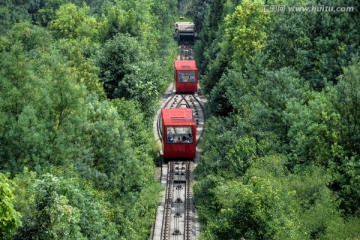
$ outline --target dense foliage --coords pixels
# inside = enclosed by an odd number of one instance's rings
[[[0,5],[0,186],[0,239],[148,239],[158,199],[159,187],[154,178],[154,161],[158,150],[153,136],[152,121],[160,95],[172,77],[171,69],[176,45],[172,38],[172,30],[176,8],[176,1],[143,0],[135,1],[106,1],[37,0],[33,1],[6,1]]]
[[[194,0],[192,11],[200,39],[196,42],[196,58],[202,73],[202,89],[208,97],[208,116],[205,138],[202,144],[203,154],[196,170],[195,199],[202,226],[202,239],[358,239],[360,235],[360,154],[359,149],[360,127],[360,22],[358,1],[311,1],[265,1],[235,0]],[[289,12],[290,6],[309,6],[354,7],[353,12]],[[271,12],[266,10],[272,5],[285,5],[285,11]]]

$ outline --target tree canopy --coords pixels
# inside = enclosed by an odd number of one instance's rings
[[[199,34],[199,39],[195,44],[195,55],[202,74],[200,81],[202,89],[208,98],[207,111],[208,115],[206,133],[201,146],[203,153],[196,170],[195,199],[202,228],[201,239],[357,239],[359,235],[359,190],[360,161],[358,138],[359,73],[359,3],[355,1],[279,1],[195,0],[191,11]],[[345,6],[355,7],[349,12],[290,12],[289,7],[324,6],[334,7]],[[268,11],[274,5],[283,7],[284,11]]]
[[[5,1],[0,7],[0,80],[0,239],[146,239],[150,236],[151,225],[157,205],[160,188],[154,177],[158,147],[154,140],[152,124],[160,95],[171,79],[172,62],[176,53],[176,45],[171,35],[176,9],[176,1],[102,1],[37,0],[33,1]]]

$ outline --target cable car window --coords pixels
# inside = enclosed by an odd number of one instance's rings
[[[196,82],[196,75],[195,71],[178,71],[178,82]]]
[[[168,144],[175,143],[193,143],[193,134],[192,136],[193,128],[191,127],[167,127],[167,142]]]

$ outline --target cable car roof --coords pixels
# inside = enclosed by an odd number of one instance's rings
[[[167,108],[163,108],[162,111],[162,116],[163,122],[165,126],[196,126],[196,125],[193,119],[193,114],[192,109],[188,108],[171,108],[173,109]]]
[[[194,60],[175,60],[174,65],[176,70],[191,71],[191,70],[194,71],[198,70],[196,66],[196,61]]]

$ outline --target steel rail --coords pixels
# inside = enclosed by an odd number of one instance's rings
[[[205,126],[206,118],[204,108],[204,107],[201,100],[193,94],[194,95],[192,95],[194,99],[195,99],[199,106],[201,110],[202,114],[202,119],[203,117],[202,121]],[[200,132],[200,137],[198,139],[196,144],[198,145],[200,141],[201,140],[204,133],[204,125],[202,129]],[[196,111],[199,112],[199,110]],[[196,115],[196,112],[195,113]],[[199,117],[200,119],[200,116]],[[198,123],[197,124],[198,126]]]
[[[167,183],[166,194],[165,198],[164,209],[162,225],[161,239],[165,240],[169,239],[170,235],[170,228],[171,214],[171,210],[173,198],[173,186],[172,188],[173,182],[173,177],[174,173],[173,168],[174,162],[172,161],[168,163],[168,174]]]

